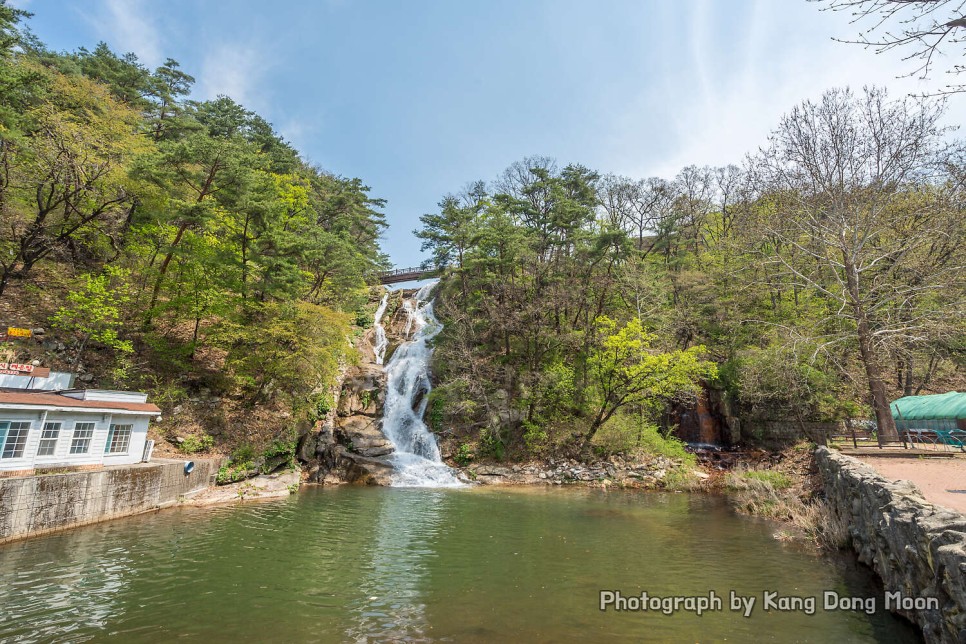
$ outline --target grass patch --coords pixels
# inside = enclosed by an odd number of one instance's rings
[[[736,470],[727,475],[726,486],[731,492],[730,497],[737,511],[745,514],[777,520],[786,524],[806,540],[823,549],[833,550],[845,547],[849,539],[847,525],[833,512],[825,500],[820,498],[802,498],[793,488],[794,481],[786,474],[773,470],[751,470]],[[784,540],[794,538],[788,530],[780,530],[775,537]]]
[[[773,470],[746,470],[743,474],[746,478],[766,483],[776,490],[783,490],[791,487],[793,482],[789,476],[781,472]]]

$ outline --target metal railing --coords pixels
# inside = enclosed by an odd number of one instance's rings
[[[388,284],[413,280],[418,280],[437,275],[440,270],[436,268],[409,267],[405,268],[399,268],[379,273],[379,279],[382,284]]]

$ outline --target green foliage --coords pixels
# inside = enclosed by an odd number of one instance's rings
[[[618,410],[629,405],[640,405],[652,414],[659,411],[670,401],[699,394],[701,382],[715,379],[718,375],[715,363],[701,359],[707,353],[703,345],[669,352],[653,352],[650,347],[656,336],[645,332],[640,318],[633,318],[618,330],[616,322],[605,315],[596,319],[600,347],[589,357],[588,364],[599,399],[597,414],[588,433],[588,439]]]
[[[384,205],[360,179],[337,176],[310,164],[263,118],[226,96],[206,101],[188,100],[194,79],[171,58],[152,71],[131,54],[118,55],[105,44],[62,54],[49,50],[19,24],[30,15],[0,0],[0,163],[5,170],[0,186],[0,299],[11,285],[33,301],[58,301],[50,324],[76,339],[75,364],[86,350],[116,355],[95,362],[99,382],[143,388],[166,407],[180,403],[189,389],[203,387],[241,402],[242,412],[230,403],[216,419],[230,444],[253,439],[261,442],[269,431],[262,415],[253,415],[258,428],[229,417],[263,404],[302,420],[328,412],[318,393],[331,387],[340,363],[354,360],[347,342],[350,320],[364,307],[373,275],[389,263],[378,244],[385,227]],[[67,294],[53,277],[80,280]]]
[[[480,433],[479,442],[479,452],[481,456],[492,458],[498,461],[502,461],[505,457],[506,446],[504,441],[497,431],[490,428],[486,428]]]
[[[524,421],[523,426],[525,431],[523,436],[525,444],[530,451],[534,452],[538,452],[548,439],[547,432],[539,425],[535,423]]]
[[[792,481],[786,474],[773,470],[749,470],[742,473],[744,477],[766,483],[776,490],[786,489],[792,485]]]
[[[687,451],[685,443],[669,433],[663,433],[656,425],[641,418],[627,413],[617,413],[605,422],[592,441],[593,446],[601,453],[606,454],[618,453],[631,454],[640,452],[656,456],[661,456],[693,466],[696,462],[695,455]]]
[[[339,362],[346,354],[349,327],[347,316],[316,305],[305,303],[280,304],[272,302],[249,306],[245,322],[224,320],[213,333],[216,343],[227,351],[225,365],[234,382],[254,401],[282,399],[297,407],[308,405],[315,391],[331,385],[338,371]]]
[[[254,447],[248,443],[243,443],[232,452],[231,456],[231,460],[235,462],[241,462],[250,461],[254,459],[256,453]]]
[[[124,280],[127,276],[127,272],[112,266],[107,266],[101,275],[86,275],[83,289],[72,291],[67,297],[67,305],[59,309],[51,319],[54,327],[78,337],[78,342],[73,364],[78,363],[85,347],[90,340],[118,353],[132,353],[133,346],[130,340],[122,340],[118,334],[122,327],[121,310],[131,299]]]
[[[463,443],[458,448],[453,458],[457,465],[461,466],[465,466],[474,460],[475,457],[471,446],[467,443]]]
[[[179,450],[187,455],[210,450],[214,444],[214,439],[210,435],[204,434],[200,436],[188,435],[178,446]]]
[[[737,351],[735,356],[721,367],[721,380],[726,388],[746,405],[750,417],[773,417],[778,412],[792,417],[831,420],[852,417],[860,412],[852,403],[843,397],[841,391],[842,384],[833,367],[811,363],[807,346],[795,351],[787,342],[771,338],[766,346],[750,346]]]
[[[276,439],[264,450],[262,456],[267,459],[274,458],[280,456],[290,456],[294,455],[296,448],[296,442],[292,440]]]
[[[313,411],[314,411],[314,420],[320,420],[325,418],[331,410],[332,401],[330,394],[319,394],[316,398]]]
[[[432,396],[436,392],[431,392],[427,410],[426,421],[431,430],[435,432],[439,432],[443,429],[445,413],[445,403],[444,398],[438,395]]]
[[[365,310],[357,311],[355,319],[353,320],[353,324],[359,327],[368,328],[372,326],[374,322],[374,315],[367,309]]]
[[[216,480],[217,484],[222,485],[241,481],[254,476],[260,472],[253,461],[235,461],[233,460],[220,468],[216,476]]]

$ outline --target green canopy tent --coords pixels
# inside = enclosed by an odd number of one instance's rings
[[[896,421],[897,430],[911,429],[947,430],[960,429],[966,430],[966,393],[953,392],[943,394],[903,397],[891,403],[892,414]]]

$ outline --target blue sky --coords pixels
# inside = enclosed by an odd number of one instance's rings
[[[884,84],[896,95],[937,86],[894,77],[908,68],[895,55],[885,56],[830,40],[856,34],[846,15],[819,11],[819,5],[801,0],[392,0],[164,0],[17,0],[13,3],[34,13],[30,28],[53,49],[73,49],[103,41],[119,52],[133,52],[152,67],[171,56],[196,78],[195,99],[227,94],[264,116],[311,161],[337,174],[360,177],[373,188],[372,195],[388,199],[385,249],[399,266],[415,264],[423,259],[412,232],[420,214],[432,211],[444,193],[457,191],[471,180],[495,178],[508,164],[534,153],[630,176],[673,176],[683,165],[733,163],[763,144],[768,133],[792,106],[833,86]],[[952,99],[947,122],[958,125],[966,108],[966,99]]]

